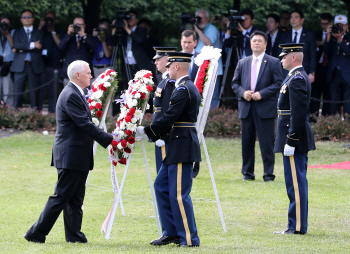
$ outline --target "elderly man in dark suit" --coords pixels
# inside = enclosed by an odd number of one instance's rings
[[[304,43],[303,50],[304,54],[303,65],[305,72],[307,73],[311,83],[313,83],[315,79],[316,65],[316,41],[314,35],[314,33],[304,28],[303,27],[304,19],[304,15],[302,11],[298,10],[295,10],[291,12],[290,24],[291,22],[292,29],[284,33],[283,37],[280,42],[281,44],[296,43]],[[283,70],[283,75],[285,78],[288,73],[288,70]]]
[[[92,61],[93,51],[96,46],[95,40],[92,35],[86,34],[85,29],[85,20],[81,17],[77,17],[73,20],[73,24],[70,24],[66,33],[59,44],[59,49],[65,51],[65,58],[60,75],[60,78],[64,78],[64,86],[68,83],[67,69],[69,64],[76,60],[82,60],[88,62],[90,67],[92,65]]]
[[[112,142],[113,138],[111,135],[104,132],[93,124],[89,107],[84,97],[83,89],[90,85],[91,71],[87,62],[78,60],[71,63],[68,67],[68,74],[70,81],[63,90],[58,99],[56,107],[56,115],[57,129],[53,147],[52,160],[52,166],[57,167],[58,177],[54,195],[50,196],[45,207],[38,220],[27,232],[24,237],[28,241],[44,243],[46,238],[56,221],[62,210],[64,214],[64,222],[66,241],[71,242],[87,243],[87,239],[81,230],[82,218],[83,213],[81,207],[82,207],[85,194],[85,184],[89,171],[93,169],[94,162],[93,153],[93,141],[95,140],[105,148]]]
[[[279,60],[265,53],[267,42],[267,37],[265,33],[261,31],[255,31],[251,36],[250,41],[253,55],[239,61],[232,82],[232,88],[239,98],[239,116],[241,120],[242,150],[243,163],[242,168],[243,180],[255,180],[254,169],[256,132],[258,135],[264,168],[264,173],[263,177],[264,181],[272,181],[275,179],[274,168],[275,157],[273,152],[274,142],[274,129],[276,115],[277,96],[282,80],[282,71]]]
[[[42,58],[41,51],[43,35],[41,31],[33,27],[34,16],[31,10],[26,9],[21,12],[21,20],[23,27],[16,30],[13,37],[13,41],[15,54],[13,62],[11,66],[11,72],[14,72],[15,93],[21,93],[25,91],[26,83],[28,81],[29,90],[34,89],[40,84],[40,74],[45,71],[45,66]],[[32,108],[37,107],[39,96],[39,90],[30,92],[30,103]],[[17,108],[22,107],[23,99],[23,95],[16,95],[15,106]]]

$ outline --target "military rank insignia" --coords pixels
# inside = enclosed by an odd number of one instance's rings
[[[158,87],[155,93],[155,94],[157,97],[161,97],[162,88]]]
[[[286,93],[287,84],[284,84],[281,88],[280,93],[286,94],[284,93]]]

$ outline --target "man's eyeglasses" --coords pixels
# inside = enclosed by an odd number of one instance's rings
[[[321,26],[326,26],[330,23],[329,22],[327,23],[320,23]]]
[[[130,15],[130,18],[134,19],[135,17],[136,19],[136,15]]]
[[[27,19],[28,18],[29,19],[33,17],[30,15],[28,16],[21,16],[22,19]]]

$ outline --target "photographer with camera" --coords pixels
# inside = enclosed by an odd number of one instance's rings
[[[11,22],[9,17],[5,15],[0,17],[0,58],[0,100],[9,106],[13,106],[13,96],[8,96],[8,94],[12,94],[14,92],[13,85],[13,81],[11,77],[10,68],[14,57],[14,53],[12,52],[13,42],[13,38],[14,30],[11,30]]]
[[[111,45],[109,45],[110,29],[110,22],[106,19],[102,19],[99,23],[98,28],[93,30],[93,34],[92,34],[95,40],[96,46],[94,50],[94,56],[92,61],[95,79],[97,77],[113,65],[112,60],[112,55],[114,47]]]
[[[138,14],[135,10],[125,13],[121,11],[116,13],[116,18],[113,22],[114,27],[112,30],[112,45],[117,45],[120,41],[125,50],[125,66],[130,70],[131,78],[133,78],[137,71],[142,70],[140,69],[152,70],[153,66],[151,60],[148,56],[146,51],[145,44],[147,37],[147,29],[137,26],[138,22]]]
[[[64,35],[63,31],[56,23],[56,14],[52,11],[46,12],[45,18],[41,19],[38,29],[43,32],[43,37],[42,54],[46,67],[46,71],[41,74],[41,83],[44,84],[54,79],[54,71],[56,70],[60,71],[62,67],[62,53],[59,47],[60,42]],[[54,87],[54,82],[52,82],[48,85],[40,89],[39,98],[38,111],[42,110],[44,97],[47,87],[48,99],[48,112],[53,113],[55,112],[55,108]]]
[[[348,31],[348,18],[344,15],[339,15],[335,17],[333,26],[329,26],[327,30],[327,35],[326,39],[324,43],[324,52],[331,58],[328,71],[328,82],[331,82],[330,89],[331,100],[334,101],[346,100],[350,100],[350,35]],[[330,114],[333,115],[340,111],[339,110],[340,104],[336,103],[331,103],[330,108]],[[350,114],[350,103],[344,103],[344,113]]]
[[[197,45],[195,49],[197,52],[201,52],[201,49],[205,46],[211,46],[221,49],[220,33],[218,29],[214,25],[210,24],[209,20],[209,11],[202,9],[198,9],[195,14],[196,17],[199,17],[198,26],[193,25],[195,31],[198,35],[198,41]],[[217,77],[213,97],[211,104],[211,109],[216,108],[214,107],[219,107],[220,100],[214,98],[218,98],[220,90],[221,80],[223,73],[222,60],[220,57],[219,61],[219,65]]]
[[[85,29],[85,22],[83,17],[77,17],[73,20],[73,24],[68,25],[67,33],[63,37],[59,45],[60,50],[65,50],[65,58],[60,75],[60,77],[64,79],[64,87],[69,81],[67,74],[67,69],[69,64],[76,60],[80,60],[88,62],[92,71],[92,75],[93,77],[92,60],[92,53],[96,46],[96,43],[92,35],[86,34]]]
[[[10,70],[14,75],[15,93],[17,93],[16,98],[15,107],[18,108],[22,107],[23,101],[23,94],[19,94],[24,92],[28,81],[29,90],[33,90],[29,93],[31,109],[37,107],[39,95],[39,91],[34,89],[40,85],[40,76],[45,70],[45,66],[41,52],[43,36],[42,31],[39,30],[33,27],[34,20],[35,20],[33,12],[28,9],[26,9],[21,12],[21,16],[20,20],[23,26],[15,30],[13,38],[13,51],[15,54]]]

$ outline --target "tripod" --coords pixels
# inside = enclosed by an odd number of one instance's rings
[[[127,65],[125,61],[126,57],[126,53],[125,48],[122,42],[122,36],[121,34],[117,34],[117,44],[114,48],[112,55],[111,67],[119,74],[122,70],[121,66],[121,62],[124,61],[125,72],[126,76],[126,82],[128,83],[129,80],[131,80],[131,71],[129,65]],[[117,63],[117,67],[115,68],[114,69],[116,60],[118,61]]]
[[[239,40],[238,35],[234,34],[233,36],[232,34],[233,41],[232,45],[227,55],[225,66],[224,74],[220,91],[219,95],[219,99],[221,99],[222,95],[223,94],[226,82],[228,72],[233,50],[235,53],[234,57],[235,62],[234,63],[234,67],[236,67],[238,62],[242,57],[242,52],[239,50],[238,45]]]

